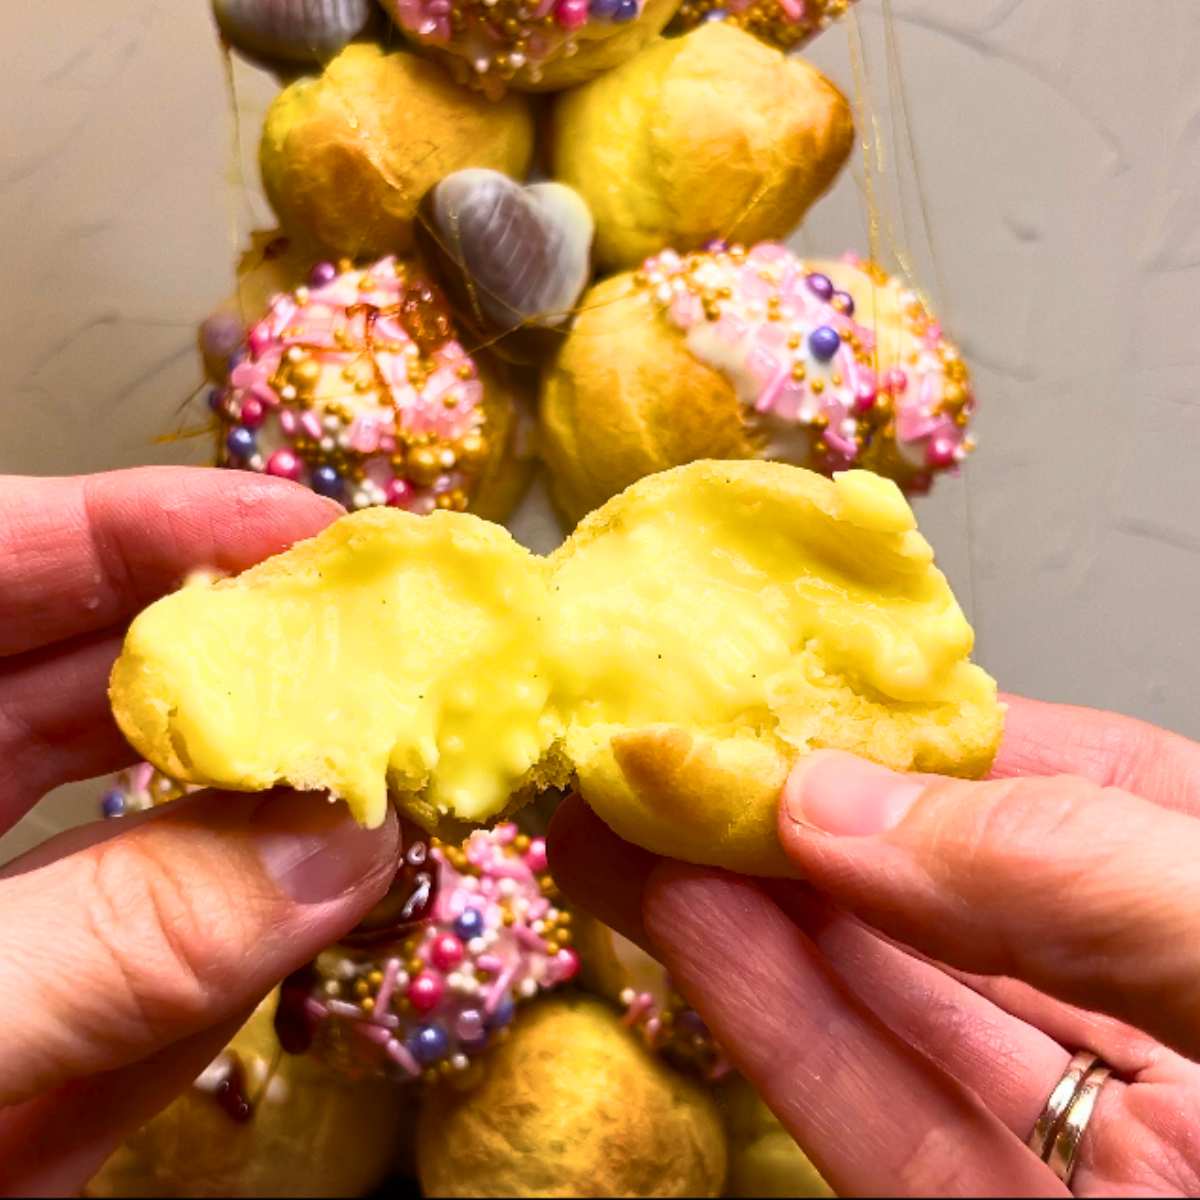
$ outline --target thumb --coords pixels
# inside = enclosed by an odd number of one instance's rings
[[[1200,1054],[1200,1022],[1196,1018],[1200,971],[1200,944],[1195,937],[1196,912],[1200,911],[1200,822],[1125,792],[1069,776],[974,782],[896,773],[841,752],[823,751],[801,759],[784,787],[778,831],[784,852],[808,881],[879,930],[948,965],[975,973],[1014,976],[1061,1000],[1110,1013],[1158,1037],[1193,1058]]]
[[[395,874],[401,836],[394,814],[377,831],[360,830],[344,808],[319,796],[279,791],[261,794],[198,793],[135,819],[123,831],[55,860],[0,880],[0,1028],[21,1030],[21,1036],[0,1042],[0,1105],[15,1104],[84,1076],[118,1070],[231,1018],[257,1002],[275,983],[351,929],[385,893]]]

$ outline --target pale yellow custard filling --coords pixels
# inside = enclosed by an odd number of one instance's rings
[[[256,790],[278,783],[331,790],[370,825],[382,820],[389,792],[423,825],[443,831],[492,819],[538,788],[576,781],[588,802],[621,834],[655,851],[770,874],[786,869],[774,847],[774,803],[787,769],[798,754],[820,745],[846,748],[894,766],[972,775],[988,769],[1002,724],[993,681],[969,660],[971,631],[896,485],[861,471],[831,481],[782,463],[705,461],[645,478],[586,519],[564,546],[546,560],[529,554],[498,527],[458,512],[419,517],[373,508],[341,519],[319,536],[232,580],[192,585],[152,606],[135,621],[112,677],[112,701],[120,725],[137,749],[164,771],[187,781]]]

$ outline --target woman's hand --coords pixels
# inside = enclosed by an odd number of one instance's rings
[[[357,828],[344,809],[317,797],[275,792],[258,795],[198,793],[159,810],[66,832],[0,871],[0,1193],[32,1194],[77,1192],[122,1137],[185,1087],[216,1054],[269,987],[356,924],[386,890],[395,871],[399,837],[394,818],[374,833]],[[338,507],[295,485],[238,472],[150,468],[75,479],[0,478],[0,833],[56,785],[109,772],[135,761],[108,712],[107,679],[129,618],[196,569],[236,572],[321,529],[340,513]]]
[[[1009,698],[1008,731],[991,782],[977,783],[897,775],[833,751],[806,757],[789,779],[780,808],[779,840],[807,884],[752,880],[655,858],[618,840],[575,798],[561,808],[549,833],[552,868],[565,892],[657,956],[728,1052],[840,1195],[1067,1194],[1062,1184],[1024,1144],[1074,1050],[1092,1050],[1113,1067],[1083,1140],[1072,1188],[1078,1194],[1196,1194],[1200,1187],[1200,1055],[1200,745],[1124,717]]]

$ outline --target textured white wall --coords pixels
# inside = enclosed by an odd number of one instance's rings
[[[977,625],[981,658],[1009,690],[1115,708],[1200,736],[1191,683],[1200,677],[1200,639],[1195,628],[1200,576],[1200,507],[1194,467],[1200,456],[1200,340],[1194,328],[1200,302],[1200,6],[1189,0],[1135,6],[1116,0],[896,0],[863,0],[859,12],[863,71],[856,72],[851,31],[833,28],[809,54],[855,98],[865,89],[879,129],[870,172],[884,220],[884,249],[905,249],[976,372],[981,446],[962,482],[946,482],[919,508],[922,521]],[[5,409],[0,470],[22,473],[80,472],[151,461],[198,461],[199,443],[154,444],[200,380],[193,349],[195,321],[229,290],[237,234],[261,208],[240,184],[227,91],[204,0],[60,0],[55,5],[8,5],[0,79],[0,231],[0,391]],[[796,245],[821,254],[868,247],[862,162],[811,215]],[[0,841],[0,859],[60,824],[90,814],[94,789],[74,788],[49,799],[15,836]],[[237,69],[244,161],[251,162],[268,81]],[[546,541],[545,519],[529,511],[520,526],[531,540]],[[925,192],[933,251],[922,234],[918,190]],[[903,94],[920,172],[903,137]]]

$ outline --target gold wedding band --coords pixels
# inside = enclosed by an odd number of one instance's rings
[[[1098,1094],[1112,1071],[1091,1052],[1079,1052],[1072,1056],[1064,1073],[1051,1092],[1027,1142],[1029,1149],[1045,1162],[1064,1185],[1068,1185],[1075,1169],[1082,1140],[1094,1110]]]
[[[1096,1055],[1081,1051],[1072,1057],[1064,1073],[1052,1091],[1039,1117],[1027,1142],[1028,1148],[1042,1160],[1047,1160],[1058,1128],[1086,1075],[1099,1061]]]
[[[1109,1067],[1095,1066],[1085,1077],[1065,1113],[1047,1159],[1047,1164],[1065,1186],[1069,1186],[1077,1161],[1081,1142],[1094,1110],[1100,1090],[1111,1074]]]

